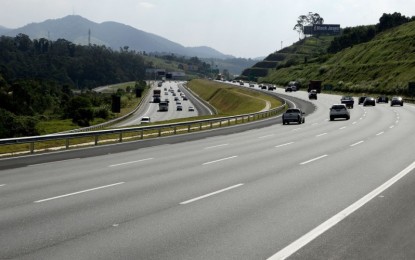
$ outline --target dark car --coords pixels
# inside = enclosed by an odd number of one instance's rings
[[[361,96],[360,98],[359,96],[358,103],[359,105],[363,104],[364,100],[365,102],[366,96]]]
[[[285,89],[285,92],[292,92],[292,87],[291,86],[287,86]]]
[[[375,98],[371,97],[366,97],[363,103],[363,106],[374,106],[376,105],[376,101]]]
[[[347,105],[345,106],[348,108],[353,108],[354,104],[354,100],[353,97],[349,96],[343,96],[341,99],[341,104]]]
[[[313,90],[310,91],[308,96],[309,96],[310,101],[312,99],[318,100],[317,99],[317,91],[313,89]]]
[[[403,106],[403,102],[404,102],[402,98],[403,97],[398,97],[396,96],[391,99],[391,104],[389,105],[393,106],[398,105]]]
[[[376,101],[378,103],[387,103],[389,102],[389,98],[386,96],[379,96]]]

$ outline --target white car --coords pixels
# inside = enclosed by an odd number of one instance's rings
[[[330,121],[332,121],[337,118],[344,118],[347,120],[351,119],[350,118],[350,113],[345,104],[334,104],[330,109]]]
[[[147,116],[143,116],[141,119],[141,124],[146,124],[151,122],[150,117]]]

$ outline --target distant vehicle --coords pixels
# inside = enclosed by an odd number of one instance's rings
[[[284,114],[283,112],[282,119],[283,125],[288,124],[291,122],[295,122],[299,124],[305,123],[305,116],[304,118],[305,113],[300,110],[302,109],[296,108],[290,108],[292,109],[287,109],[287,110]]]
[[[289,88],[290,86],[292,91],[296,91],[300,89],[300,83],[297,81],[290,81],[288,84]]]
[[[162,87],[163,82],[158,82],[158,87]]]
[[[314,89],[315,91],[316,89],[317,93],[321,93],[321,91],[322,81],[320,80],[310,80],[308,88],[308,92],[309,92]]]
[[[268,90],[271,91],[275,90],[277,88],[273,85],[268,85]]]
[[[174,99],[174,101],[178,101],[180,99],[176,96]]]
[[[176,101],[176,105],[181,105],[181,102],[180,101]]]
[[[292,92],[293,90],[291,86],[287,86],[285,89],[285,92]]]
[[[261,89],[263,90],[266,90],[267,88],[267,86],[265,85],[261,85]]]
[[[161,101],[159,104],[159,111],[168,111],[169,103],[165,101]]]
[[[241,81],[238,83],[242,86],[244,86],[244,82],[242,81]]]
[[[180,88],[179,90],[178,88],[177,92],[181,92]]]
[[[330,109],[330,115],[329,113],[330,121],[332,121],[337,118],[344,118],[347,120],[351,119],[350,118],[350,113],[347,108],[345,104],[334,104]]]
[[[147,116],[143,116],[141,119],[141,124],[145,124],[150,123],[150,117]]]
[[[310,91],[308,95],[309,99],[309,100],[313,99],[317,100],[317,91],[313,89],[313,90]]]
[[[189,99],[185,96],[183,96],[183,100],[185,101]]]
[[[363,102],[363,106],[374,106],[376,105],[376,101],[375,98],[371,97],[366,97],[364,101]]]
[[[160,101],[161,94],[161,90],[159,89],[154,89],[153,92],[153,103],[159,103]]]
[[[386,96],[380,96],[376,99],[376,103],[387,103],[389,102],[389,98]]]
[[[188,111],[195,111],[194,107],[193,106],[189,106],[188,109]]]
[[[164,92],[165,95],[168,95],[168,92]]]
[[[365,102],[366,96],[362,96],[360,97],[359,97],[358,101],[358,105],[359,105],[363,104],[364,100]]]
[[[353,108],[354,106],[354,102],[355,102],[353,97],[349,96],[343,96],[341,99],[341,104],[347,105],[345,106],[348,108]]]
[[[402,97],[394,96],[393,98],[392,96],[391,103],[390,105],[393,106],[398,105],[403,106],[404,101],[403,101]]]
[[[182,105],[177,105],[176,110],[178,111],[182,111],[183,109]]]
[[[253,88],[255,86],[252,82],[251,84],[250,82],[249,87]]]

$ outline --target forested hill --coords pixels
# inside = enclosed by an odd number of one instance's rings
[[[295,44],[290,49],[284,49],[285,53],[275,53],[268,56],[281,59],[267,68],[265,73],[258,80],[283,85],[292,80],[297,80],[307,85],[309,80],[316,79],[323,80],[325,85],[330,85],[335,90],[359,93],[376,93],[408,95],[408,82],[415,82],[415,17],[409,18],[397,13],[385,14],[379,19],[379,24],[373,25],[345,28],[342,35],[337,37],[309,37]],[[255,72],[255,67],[250,69]]]

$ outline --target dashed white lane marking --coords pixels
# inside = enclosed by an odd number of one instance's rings
[[[385,133],[383,131],[378,133],[377,132],[376,136],[379,136]]]
[[[238,156],[232,156],[230,157],[224,158],[208,162],[203,163],[202,165],[206,165],[219,162],[227,160],[236,158]]]
[[[291,131],[297,131],[303,129],[301,128],[296,128]]]
[[[222,144],[213,146],[207,147],[203,148],[205,149],[210,149],[214,148],[221,147],[229,145],[230,144]]]
[[[106,188],[112,187],[118,185],[124,184],[126,182],[118,182],[120,183],[116,183],[103,186],[93,188],[76,192],[62,195],[54,197],[44,199],[40,200],[34,201],[34,203],[39,203],[48,201],[57,199],[62,198],[79,194],[93,191]]]
[[[7,185],[5,184],[0,184],[0,187]]]
[[[148,158],[144,159],[133,161],[123,163],[111,165],[107,166],[109,167],[114,167],[126,165],[130,164],[137,163],[150,160],[155,159],[153,158]]]
[[[290,145],[294,143],[295,142],[290,142],[288,143],[287,143],[275,146],[277,148]]]
[[[328,134],[326,133],[321,133],[323,134],[316,135],[316,137],[320,137]]]
[[[240,184],[234,185],[217,191],[204,195],[188,200],[180,203],[182,205],[188,204],[211,196],[227,191],[237,188],[245,184],[241,183]]]
[[[311,124],[311,126],[319,125],[317,124],[319,123],[315,123]]]
[[[318,157],[317,157],[313,159],[300,163],[300,165],[304,165],[315,161],[326,157],[329,155],[323,155]]]
[[[390,129],[394,128],[394,125],[393,125],[389,127]]]
[[[260,139],[274,136],[274,134],[269,134],[271,135],[267,135],[258,137],[258,139]]]
[[[344,126],[340,128],[338,129],[340,130],[342,130],[348,127]]]
[[[353,147],[363,143],[365,141],[361,141],[357,142],[353,144],[350,145],[350,147]]]
[[[357,124],[357,122],[353,122],[352,124],[355,125],[353,124]]]
[[[287,258],[322,234],[331,228],[354,212],[390,187],[409,173],[415,169],[415,161],[402,171],[377,188],[360,199],[351,205],[329,219],[315,228],[281,250],[269,258],[267,260],[279,260]]]

